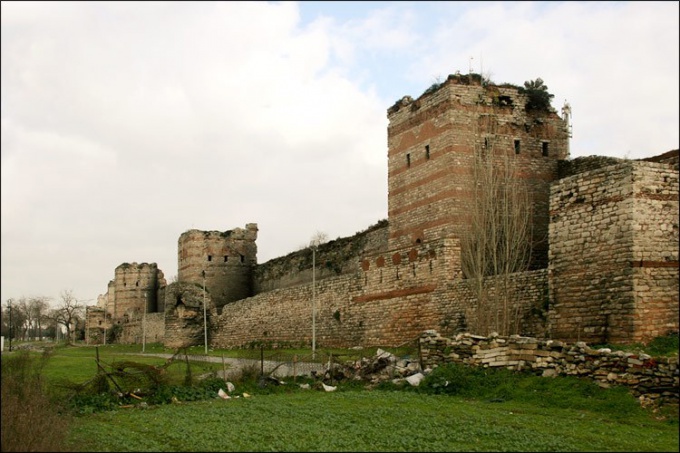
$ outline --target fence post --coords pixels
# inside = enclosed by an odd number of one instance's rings
[[[295,383],[296,381],[297,374],[296,370],[297,360],[297,355],[294,355],[293,358],[293,379]]]
[[[260,347],[261,371],[261,377],[264,376],[264,347],[262,344]]]

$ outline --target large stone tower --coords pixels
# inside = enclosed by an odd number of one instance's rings
[[[162,306],[164,297],[163,292],[166,282],[162,271],[158,268],[156,263],[124,263],[116,267],[114,280],[109,283],[109,287],[105,302],[105,310],[110,313],[114,320],[125,316],[136,317],[144,312],[149,313],[164,311]]]
[[[520,175],[529,190],[533,213],[533,268],[547,266],[549,210],[549,184],[557,178],[557,161],[568,158],[568,122],[551,109],[526,109],[528,96],[515,86],[486,84],[477,74],[449,76],[445,82],[433,85],[415,101],[407,95],[388,110],[388,185],[389,247],[393,249],[433,240],[445,236],[461,236],[470,231],[470,212],[475,202],[473,167],[476,153],[490,151],[511,155],[519,167]]]
[[[194,283],[202,287],[205,273],[205,287],[217,309],[221,309],[227,303],[253,296],[253,270],[257,262],[257,248],[256,243],[258,227],[256,223],[248,223],[245,229],[239,228],[223,232],[217,231],[203,231],[192,229],[181,234],[178,241],[178,281]]]

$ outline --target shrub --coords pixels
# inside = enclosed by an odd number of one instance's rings
[[[41,373],[45,361],[50,356],[36,357],[25,351],[20,351],[15,354],[2,357],[1,416],[1,451],[68,451],[64,444],[70,423],[69,417],[54,403],[49,398],[45,391]]]

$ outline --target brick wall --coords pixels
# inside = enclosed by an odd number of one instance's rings
[[[549,183],[557,178],[557,161],[568,157],[568,135],[566,122],[553,112],[527,112],[525,108],[526,98],[514,87],[481,84],[481,80],[468,80],[467,76],[450,76],[446,82],[415,100],[406,96],[388,111],[389,124],[388,129],[388,207],[390,227],[389,248],[404,247],[453,234],[460,237],[469,232],[470,219],[468,215],[475,200],[472,170],[475,153],[486,151],[509,154],[515,157],[521,170],[520,176],[528,186],[533,205],[534,263],[537,269],[547,265],[548,199]]]
[[[275,290],[230,304],[228,309],[215,318],[209,343],[217,347],[238,347],[261,341],[290,346],[311,346],[313,315],[312,299],[316,300],[316,344],[326,347],[382,346],[396,346],[415,339],[425,330],[435,328],[453,332],[465,330],[468,322],[474,322],[476,302],[467,287],[468,282],[460,277],[460,245],[456,238],[436,240],[426,245],[397,249],[364,257],[359,263],[360,270],[350,275],[342,275],[317,281],[315,290],[310,283]],[[512,279],[519,296],[517,306],[511,310],[522,320],[519,324],[522,332],[543,333],[547,283],[545,270],[519,274]]]

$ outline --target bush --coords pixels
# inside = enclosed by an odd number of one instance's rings
[[[46,394],[41,376],[41,372],[48,355],[44,355],[42,358],[33,356],[27,351],[20,351],[14,354],[2,357],[1,415],[1,451],[69,451],[64,445],[70,422],[69,418]]]

